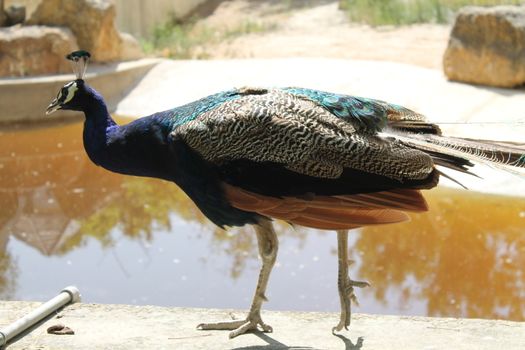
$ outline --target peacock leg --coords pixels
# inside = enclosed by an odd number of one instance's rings
[[[338,286],[341,308],[340,322],[337,326],[333,327],[332,332],[334,333],[343,329],[343,326],[347,331],[351,318],[351,302],[353,301],[357,304],[357,299],[354,293],[354,287],[358,287],[360,288],[370,286],[369,282],[363,281],[355,281],[350,279],[348,275],[348,266],[352,263],[348,259],[348,230],[337,230],[338,246]]]
[[[265,293],[270,274],[276,259],[278,248],[278,239],[271,222],[265,219],[254,226],[257,238],[259,251],[262,261],[262,265],[255,293],[250,310],[246,319],[242,320],[229,321],[216,323],[207,323],[199,324],[197,328],[203,330],[232,330],[228,337],[233,338],[248,331],[257,330],[259,325],[263,332],[272,332],[272,327],[263,322],[260,314],[262,303],[267,300]]]

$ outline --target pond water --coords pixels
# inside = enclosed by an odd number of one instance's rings
[[[48,300],[66,285],[78,285],[85,302],[248,309],[253,294],[259,266],[255,236],[249,227],[225,232],[213,226],[174,184],[158,180],[116,175],[92,165],[83,151],[80,122],[44,128],[5,130],[0,133],[0,298],[8,300]],[[461,190],[439,188],[425,193],[432,211],[424,214],[414,214],[408,223],[355,230],[350,235],[350,256],[356,261],[351,267],[351,277],[369,280],[374,287],[357,291],[360,303],[356,311],[366,313],[494,318],[525,321],[525,203],[523,198],[487,195]],[[277,263],[269,284],[267,310],[338,311],[336,236],[334,232],[291,227],[284,223],[276,223],[281,243]]]

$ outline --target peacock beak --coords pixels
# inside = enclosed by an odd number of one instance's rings
[[[46,111],[46,115],[52,114],[54,112],[60,109],[60,107],[61,107],[57,98],[55,98],[47,108]]]

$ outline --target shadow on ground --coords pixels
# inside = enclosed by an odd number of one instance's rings
[[[253,334],[255,335],[264,341],[268,343],[268,345],[260,346],[252,346],[242,347],[231,349],[234,350],[322,350],[319,348],[315,348],[307,346],[290,346],[286,345],[271,337],[267,333],[257,332]],[[359,336],[355,345],[351,340],[344,336],[339,334],[333,336],[335,336],[339,338],[343,341],[345,350],[357,350],[362,349],[364,338]]]

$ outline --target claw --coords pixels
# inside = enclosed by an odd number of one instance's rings
[[[246,320],[245,323],[238,328],[234,330],[229,334],[229,338],[231,339],[237,336],[245,333],[249,331],[254,331],[258,330],[258,326],[260,326],[263,332],[268,333],[269,333],[273,332],[273,328],[260,320],[255,322],[253,321]]]
[[[232,330],[229,335],[229,339],[236,337],[249,331],[256,331],[260,328],[263,332],[268,333],[273,332],[273,328],[269,325],[264,323],[259,315],[252,316],[248,316],[245,320],[238,320],[222,322],[214,323],[202,323],[197,326],[197,329],[202,330]]]
[[[344,327],[347,331],[351,320],[351,303],[353,302],[358,306],[357,298],[354,291],[354,287],[361,288],[371,286],[367,281],[355,281],[350,279],[348,275],[348,266],[352,265],[355,261],[348,259],[348,230],[338,230],[338,260],[339,264],[338,277],[338,284],[341,307],[340,321],[336,326],[332,328],[332,332],[334,335],[336,331],[341,331]]]
[[[363,288],[366,287],[370,287],[371,285],[369,282],[365,281],[355,281],[348,278],[347,284],[348,283],[353,287]]]
[[[359,305],[357,298],[355,294],[354,287],[361,288],[370,286],[370,283],[363,281],[353,281],[348,276],[344,284],[340,286],[339,292],[341,301],[341,311],[340,320],[337,326],[332,328],[332,335],[340,331],[344,328],[347,331],[351,320],[351,303],[353,302],[357,305]]]
[[[214,323],[202,323],[198,325],[197,324],[197,329],[202,330],[234,330],[238,328],[243,325],[246,321],[244,320],[233,320],[235,321],[230,321]]]
[[[358,306],[359,306],[359,304],[357,298],[354,291],[354,287],[360,288],[369,287],[371,286],[369,282],[365,281],[355,281],[348,278],[347,281],[347,286],[346,288],[348,297]]]

